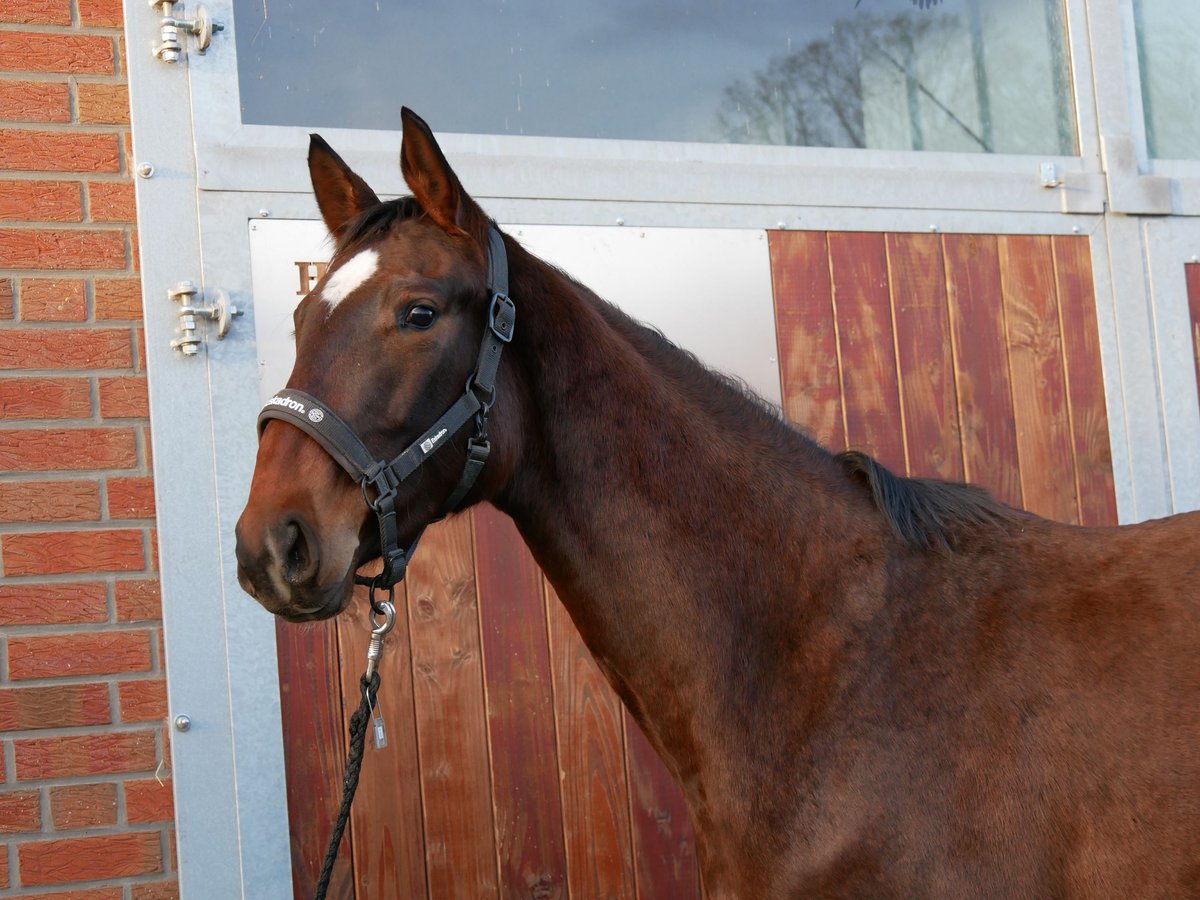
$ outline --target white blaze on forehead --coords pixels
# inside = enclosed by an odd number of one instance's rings
[[[330,311],[374,274],[378,268],[379,254],[375,249],[367,249],[358,253],[333,273],[321,290],[321,298],[328,306]]]

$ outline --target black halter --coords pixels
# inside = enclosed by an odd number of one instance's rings
[[[466,464],[460,481],[443,504],[435,522],[454,510],[474,484],[491,451],[487,433],[487,419],[495,399],[495,382],[503,347],[513,339],[516,309],[508,294],[508,272],[506,252],[500,231],[489,225],[488,318],[476,367],[468,380],[463,394],[432,426],[389,463],[371,453],[353,430],[325,404],[303,391],[285,388],[270,399],[257,417],[260,439],[268,419],[282,419],[301,429],[312,438],[361,485],[364,499],[378,516],[383,571],[373,578],[356,577],[357,582],[388,590],[401,581],[424,527],[407,549],[398,545],[395,502],[399,485],[470,420],[475,420],[475,434],[468,439]]]

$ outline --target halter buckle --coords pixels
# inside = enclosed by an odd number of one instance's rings
[[[513,337],[516,311],[515,305],[511,299],[504,293],[498,291],[493,294],[489,309],[488,326],[493,335],[503,343],[510,343]]]
[[[387,498],[393,496],[397,493],[399,482],[390,466],[382,462],[377,462],[373,468],[364,474],[360,484],[364,500],[371,509],[378,513],[381,503]],[[368,488],[373,488],[376,496],[372,500],[368,494]]]

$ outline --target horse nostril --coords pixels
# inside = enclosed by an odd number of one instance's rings
[[[315,580],[319,561],[316,543],[306,524],[302,520],[294,519],[285,523],[281,529],[280,540],[282,571],[285,580],[292,585],[299,585]]]

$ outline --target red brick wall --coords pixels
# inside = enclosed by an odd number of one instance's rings
[[[149,434],[120,0],[0,0],[0,895],[130,900],[176,897],[172,806]]]

